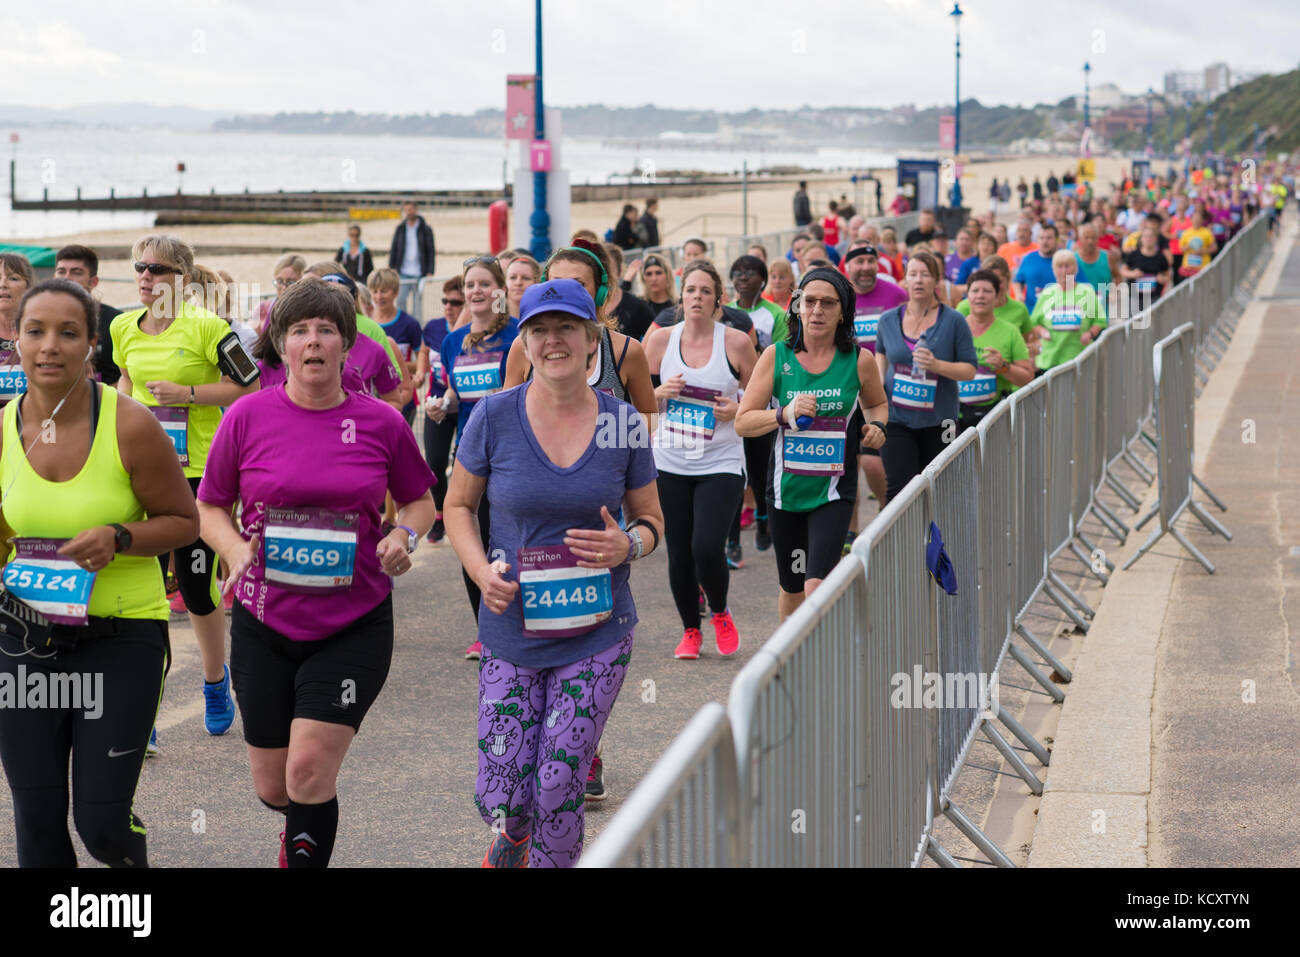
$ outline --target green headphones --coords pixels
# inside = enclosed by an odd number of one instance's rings
[[[604,304],[609,292],[609,279],[605,268],[596,254],[586,248],[575,246],[563,247],[555,252],[572,251],[578,251],[584,253],[592,259],[596,266],[600,277],[600,282],[594,300],[596,308],[600,309]],[[541,281],[548,281],[547,271],[543,270]]]

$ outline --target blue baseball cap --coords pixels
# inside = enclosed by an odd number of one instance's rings
[[[597,321],[596,308],[593,298],[577,279],[563,278],[546,281],[532,285],[523,294],[520,305],[520,325],[535,317],[552,312],[564,312],[592,322]]]

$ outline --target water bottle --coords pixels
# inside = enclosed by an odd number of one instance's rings
[[[923,381],[928,379],[928,375],[925,370],[913,364],[911,371],[912,378]],[[923,332],[916,343],[914,351],[923,348],[928,348],[926,341],[926,334]]]

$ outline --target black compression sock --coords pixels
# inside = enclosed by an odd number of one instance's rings
[[[289,807],[287,804],[282,806],[272,804],[259,797],[259,800],[267,807],[273,811],[283,814],[287,814]]]
[[[322,804],[301,804],[291,799],[286,817],[286,832],[285,845],[289,868],[327,868],[333,850],[338,824],[338,801],[336,797]]]

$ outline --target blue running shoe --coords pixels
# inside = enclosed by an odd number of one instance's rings
[[[157,757],[160,752],[156,727],[151,730],[150,738],[146,748],[146,758]]]
[[[233,723],[235,715],[235,706],[230,693],[230,675],[228,667],[224,666],[224,679],[215,683],[204,681],[205,711],[205,728],[210,735],[219,736],[227,732]]]

